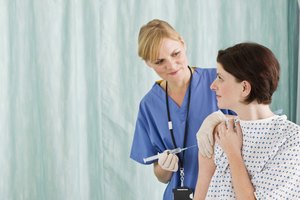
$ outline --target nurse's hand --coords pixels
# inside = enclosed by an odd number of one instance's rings
[[[215,127],[220,123],[226,120],[226,116],[219,110],[219,111],[214,112],[208,116],[206,118],[203,122],[200,128],[197,133],[196,138],[197,136],[198,149],[199,147],[199,153],[204,157],[206,157],[211,158],[211,157],[213,153],[213,144],[214,146],[213,134]]]
[[[162,169],[169,171],[176,172],[178,169],[178,159],[177,155],[168,153],[171,150],[165,150],[164,152],[160,154],[158,161],[158,163]]]

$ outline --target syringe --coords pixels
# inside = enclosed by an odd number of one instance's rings
[[[182,148],[179,147],[171,150],[168,152],[171,154],[176,154],[186,150],[193,147],[195,147],[198,145],[193,145],[193,146]],[[145,163],[155,160],[159,159],[159,157],[160,153],[156,154],[158,155],[151,156],[143,159],[144,160],[144,164]]]

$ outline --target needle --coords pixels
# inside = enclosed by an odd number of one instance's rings
[[[186,150],[190,148],[196,147],[198,145],[193,145],[188,147],[182,148],[178,147],[178,148],[173,149],[168,152],[171,154],[176,154]],[[156,154],[158,155],[151,156],[143,159],[144,161],[144,163],[151,162],[149,161],[157,160],[159,157],[160,153]]]

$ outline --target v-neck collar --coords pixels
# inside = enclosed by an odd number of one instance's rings
[[[169,104],[171,109],[176,111],[178,113],[184,114],[186,112],[188,100],[188,94],[189,92],[188,87],[185,93],[183,101],[181,106],[177,105],[177,103],[169,96],[168,95]],[[165,101],[166,92],[160,85],[161,81],[157,81],[155,84],[155,89],[160,98],[164,99]],[[196,69],[198,68],[194,68],[194,70],[192,74],[193,77],[191,83],[190,81],[191,87],[191,91],[193,90],[196,77],[195,75],[197,70]],[[191,93],[191,97],[192,99],[192,95]]]

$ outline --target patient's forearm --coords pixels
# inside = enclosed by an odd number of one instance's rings
[[[254,193],[254,189],[249,177],[248,172],[245,166],[242,156],[239,154],[231,154],[233,155],[228,155],[229,162],[233,185],[234,189],[237,199],[242,200],[254,200],[255,198]]]

